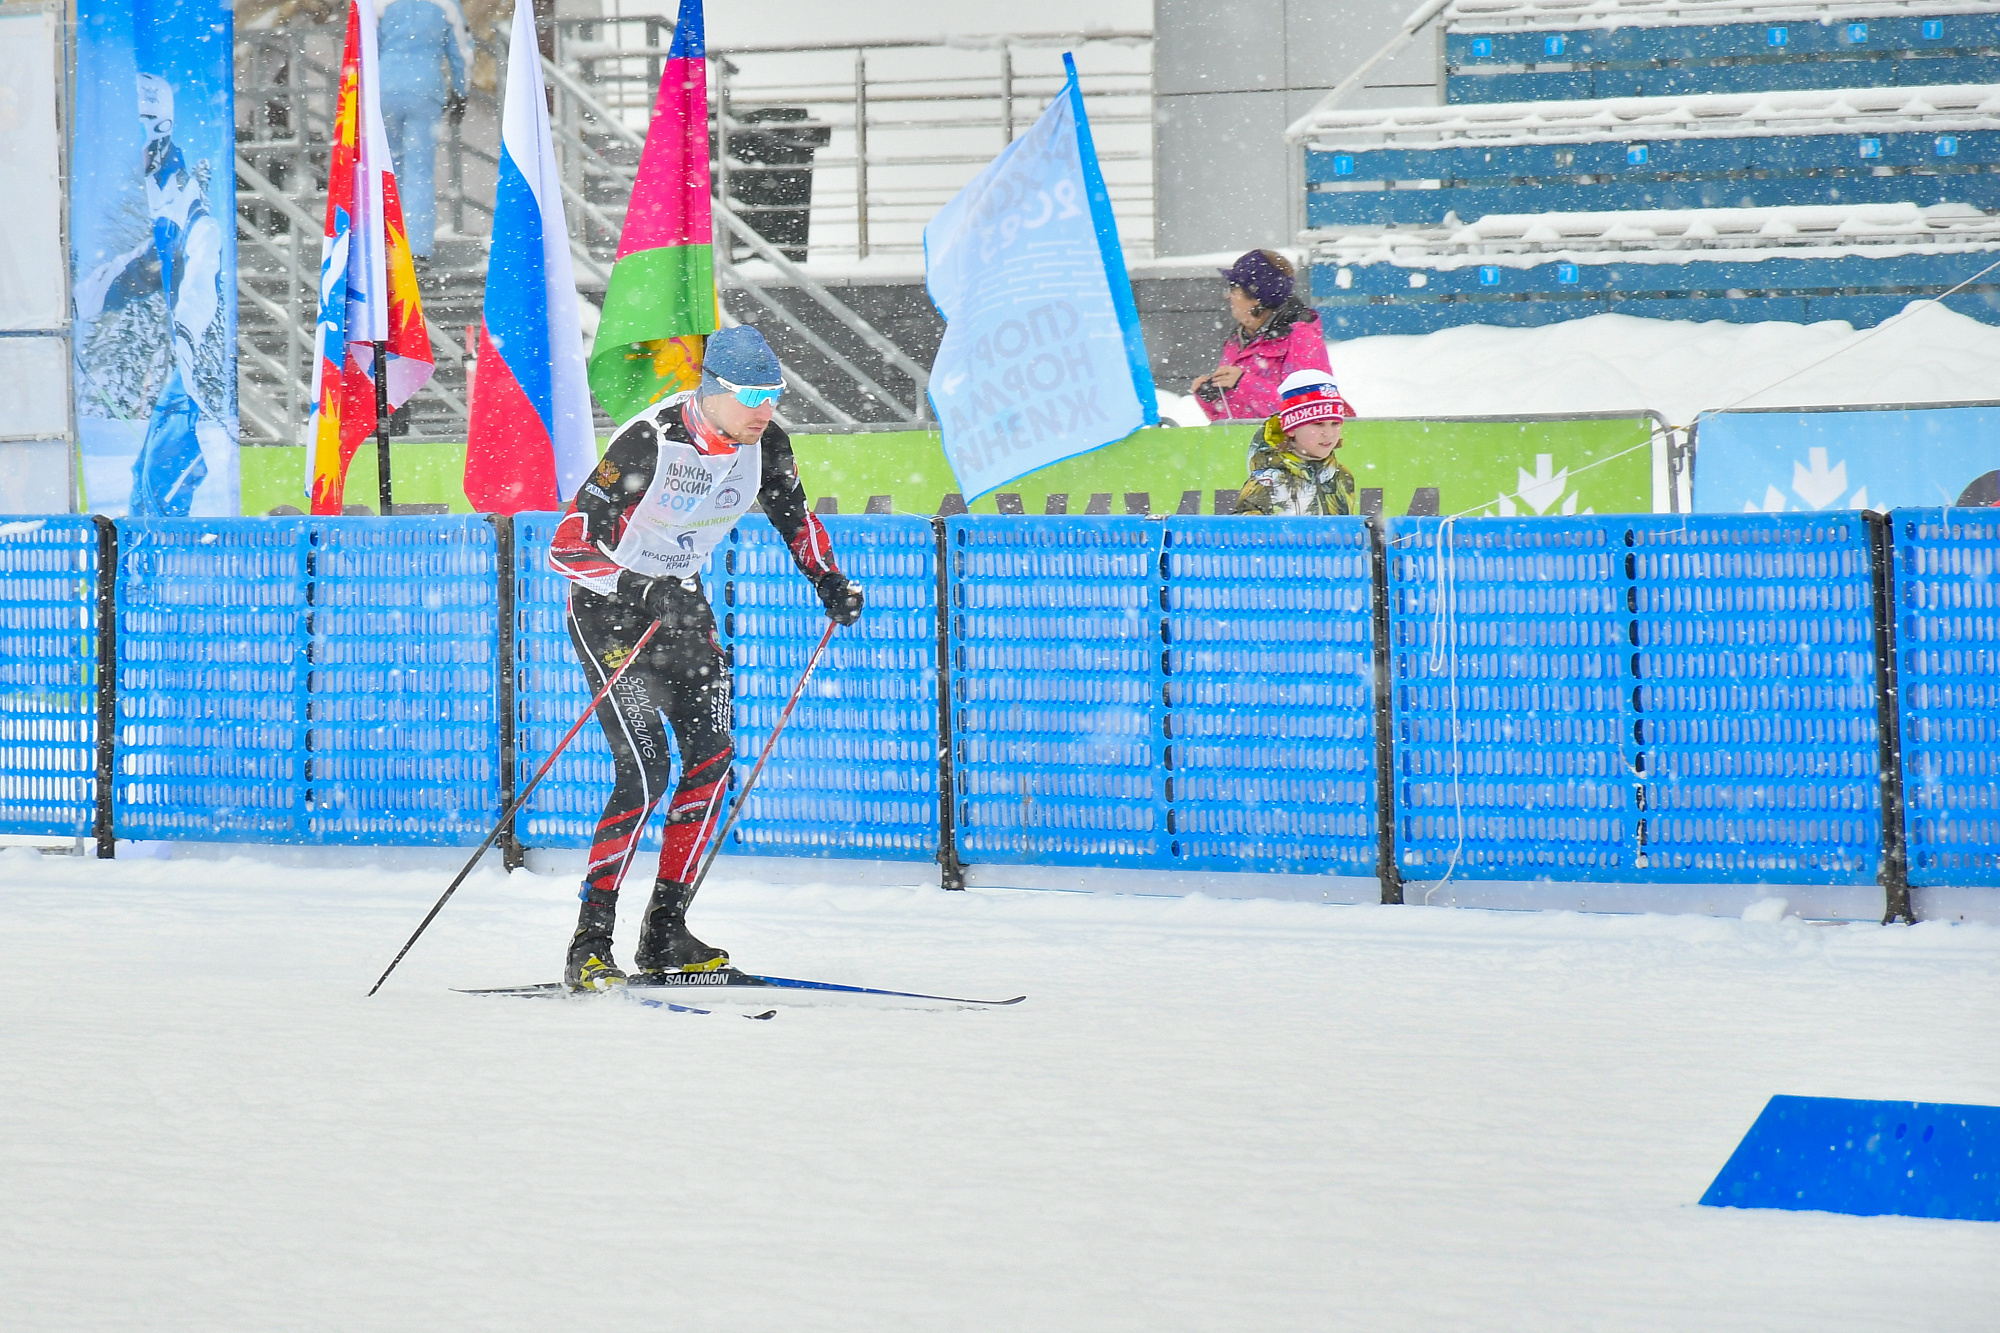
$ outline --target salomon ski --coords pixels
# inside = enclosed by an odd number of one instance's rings
[[[647,992],[702,991],[710,1001],[754,997],[765,1000],[854,998],[927,1002],[974,1008],[1004,1007],[1023,1003],[1025,995],[1004,999],[981,999],[857,986],[828,982],[752,974],[731,967],[708,971],[668,973],[637,972],[621,988],[641,999]],[[495,988],[460,988],[460,993],[530,997],[563,996],[570,993],[561,981]]]

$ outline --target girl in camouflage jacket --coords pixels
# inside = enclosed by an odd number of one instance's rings
[[[1280,388],[1280,412],[1262,425],[1249,453],[1249,476],[1237,499],[1235,513],[1271,516],[1322,516],[1356,514],[1354,477],[1332,456],[1339,447],[1342,422],[1356,415],[1328,374],[1308,369],[1288,376]]]

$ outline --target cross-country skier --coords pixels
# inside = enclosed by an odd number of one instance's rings
[[[682,774],[669,802],[659,867],[634,960],[640,972],[707,971],[726,966],[728,955],[691,935],[685,920],[701,855],[723,810],[732,755],[732,667],[716,642],[714,619],[698,574],[710,553],[757,499],[835,622],[853,624],[863,610],[863,590],[839,571],[824,527],[808,507],[787,434],[771,421],[783,384],[778,359],[755,328],[739,326],[714,333],[707,341],[699,386],[649,407],[615,433],[600,465],[578,493],[553,536],[552,567],[572,581],[567,624],[594,693],[624,663],[649,624],[661,626],[596,714],[615,760],[615,785],[596,829],[563,978],[571,990],[595,990],[626,981],[611,951],[617,894],[652,808],[665,796],[670,764],[661,718],[674,730]]]

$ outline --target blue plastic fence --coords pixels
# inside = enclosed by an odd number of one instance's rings
[[[1374,816],[1372,650],[1367,533],[1361,520],[1222,521],[1193,519],[966,517],[947,524],[956,832],[964,862],[1372,873],[1377,858]]]
[[[1842,513],[1389,521],[1386,528],[1395,848],[1405,877],[1864,884],[1884,869],[1880,715],[1868,521]],[[1378,849],[1370,550],[1362,521],[964,517],[949,520],[946,574],[957,851],[966,862],[1370,874]],[[498,816],[496,534],[484,519],[294,519],[120,521],[114,830],[120,838],[470,845]],[[732,852],[925,860],[938,852],[936,544],[924,519],[856,516],[828,520],[842,563],[869,587],[870,613],[836,639],[731,841]],[[2000,520],[1981,510],[1901,510],[1892,515],[1898,708],[1910,875],[1913,884],[1995,884],[2000,865]],[[0,520],[0,830],[66,836],[90,832],[94,798],[96,536],[88,519]],[[825,620],[767,522],[753,517],[721,548],[708,572],[723,641],[736,657],[738,753],[754,755]],[[554,515],[521,515],[515,563],[519,782],[587,701],[561,619],[566,587],[544,563]],[[601,737],[590,723],[521,823],[528,846],[585,846],[612,775]]]
[[[1861,514],[1688,519],[1634,516],[1466,522],[1403,518],[1389,521],[1389,602],[1398,857],[1406,877],[1523,880],[1872,883],[1883,855],[1869,547]]]
[[[1898,696],[1909,881],[1916,885],[1993,885],[2000,882],[2000,509],[1900,509],[1892,512]]]
[[[825,518],[839,564],[867,588],[868,611],[856,626],[838,630],[728,842],[729,853],[931,860],[938,850],[935,541],[927,519],[886,517]],[[737,771],[746,775],[826,623],[823,608],[767,520],[755,514],[741,522],[703,571],[722,644],[735,655]],[[547,550],[559,514],[516,516],[516,685],[518,782],[523,786],[591,698],[564,623],[568,584],[547,568]],[[526,846],[586,848],[614,778],[610,754],[594,721],[584,726],[518,820],[518,838]],[[641,842],[657,848],[662,819],[656,811]]]
[[[306,843],[475,844],[499,814],[496,710],[497,570],[493,529],[484,519],[258,519],[119,521],[117,762],[113,829],[120,838]]]
[[[867,610],[857,625],[837,629],[728,840],[727,853],[935,860],[939,838],[936,570],[935,530],[922,516],[824,517],[840,568],[866,588]],[[740,772],[747,775],[827,623],[823,606],[768,520],[755,516],[739,524],[721,551],[722,636],[733,655],[736,696],[735,737]]]
[[[311,751],[304,808],[308,832],[314,841],[351,843],[388,837],[419,844],[476,845],[499,817],[497,539],[491,521],[469,516],[438,519],[319,521],[312,523],[313,607],[308,695]]]
[[[592,698],[565,624],[569,582],[548,567],[548,549],[561,514],[548,512],[515,515],[515,704],[517,792],[523,789]],[[520,843],[529,847],[586,848],[612,786],[614,773],[610,751],[595,720],[585,723],[516,819],[515,834]],[[643,839],[656,848],[662,826],[662,811],[653,812]],[[712,590],[715,565],[712,560],[707,570]]]
[[[1618,537],[1608,523],[1585,520],[1498,520],[1467,524],[1406,518],[1387,524],[1394,791],[1398,861],[1405,877],[1616,879],[1631,869],[1636,841],[1624,655],[1626,641]]]
[[[1881,739],[1875,654],[1871,546],[1863,513],[1730,517],[1694,526],[1666,517],[1627,524],[1625,568],[1635,684],[1628,694],[1634,713],[1640,846],[1647,879],[1712,882],[1768,876],[1790,882],[1875,883],[1882,861]]]
[[[118,678],[114,830],[118,838],[270,842],[303,842],[307,666],[305,661],[308,519],[217,519],[213,520],[122,520],[118,523],[119,569],[116,592]]]
[[[1166,520],[1162,536],[1164,730],[1171,849],[1178,864],[1192,868],[1374,876],[1378,861],[1371,553],[1364,520],[1307,518],[1225,522]]]
[[[964,862],[1152,867],[1171,864],[1162,761],[1159,565],[1161,525],[1141,519],[965,517],[947,521],[956,844]]]
[[[95,759],[98,671],[97,619],[98,535],[89,517],[0,518],[0,833],[83,837],[92,831],[96,804]]]

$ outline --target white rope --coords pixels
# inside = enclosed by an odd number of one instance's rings
[[[1738,398],[1724,407],[1699,411],[1685,429],[1690,429],[1704,417],[1726,412],[1859,346],[1930,304],[1938,303],[2000,267],[1999,260],[1940,294],[1909,305],[1902,311],[1852,341],[1845,343],[1818,359]]]
[[[1925,306],[1941,302],[2000,267],[2000,261],[1996,261],[1956,284],[1945,292],[1910,304],[1903,311],[1821,357],[1739,397],[1723,407],[1700,410],[1687,425],[1665,427],[1668,431],[1693,429],[1703,418],[1729,411],[1850,351],[1917,313]],[[1573,477],[1640,451],[1651,449],[1660,431],[1657,427],[1647,441],[1569,470],[1568,475]],[[1521,489],[1492,501],[1484,501],[1446,516],[1446,520],[1473,515],[1503,500],[1519,500],[1525,498]],[[1398,544],[1409,539],[1399,537]]]
[[[1450,720],[1451,776],[1455,819],[1456,845],[1443,877],[1431,884],[1424,894],[1423,905],[1430,905],[1433,894],[1451,880],[1461,856],[1465,838],[1460,739],[1460,707],[1458,677],[1459,636],[1455,570],[1455,526],[1457,514],[1441,519],[1436,532],[1437,568],[1437,591],[1432,610],[1432,636],[1425,663],[1433,677],[1442,669],[1447,673]]]
[[[1589,463],[1567,470],[1567,475],[1573,477],[1634,453],[1652,449],[1655,437],[1661,432],[1657,426],[1646,441]],[[1472,515],[1497,503],[1498,499],[1515,500],[1524,498],[1523,490],[1497,497],[1496,501],[1482,502],[1444,517],[1446,521]]]
[[[1444,875],[1426,889],[1422,902],[1429,906],[1435,893],[1450,881],[1461,858],[1465,834],[1458,669],[1459,640],[1454,545],[1456,519],[1490,507],[1494,502],[1484,502],[1442,517],[1436,530],[1437,593],[1432,610],[1432,636],[1425,660],[1430,673],[1447,672],[1452,755],[1451,770],[1456,842]],[[1724,407],[1699,411],[1687,426],[1666,428],[1691,430],[1702,418],[1730,410],[1861,345],[1930,304],[1937,304],[2000,267],[1998,260],[1940,294],[1912,304],[1888,320],[1816,360],[1734,400]],[[1647,441],[1568,471],[1574,476],[1653,446],[1659,432],[1657,427]],[[1417,539],[1416,534],[1394,539],[1392,546]],[[1519,491],[1501,498],[1511,500],[1524,498]]]

